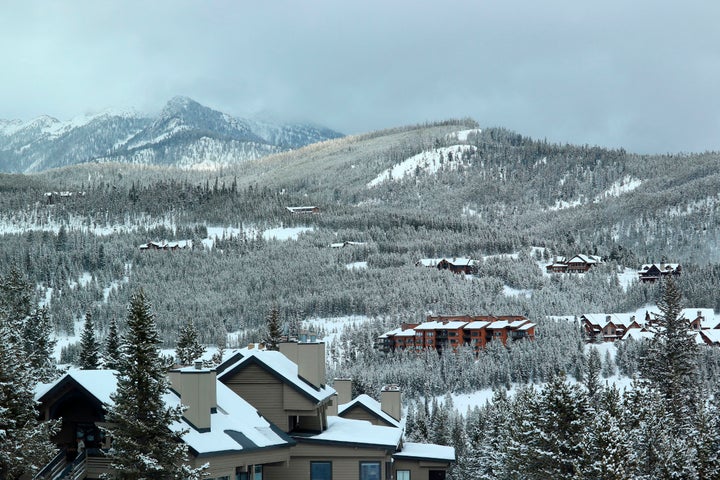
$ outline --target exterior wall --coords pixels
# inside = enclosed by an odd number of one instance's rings
[[[289,431],[288,418],[283,405],[283,382],[257,365],[250,365],[229,379],[223,379],[223,383],[253,406],[266,418],[284,431]]]
[[[446,471],[449,467],[448,463],[417,461],[402,459],[396,459],[393,464],[393,475],[399,470],[410,470],[410,476],[411,480],[428,480],[430,470],[441,470]]]
[[[389,480],[386,474],[386,463],[391,460],[390,454],[381,448],[360,448],[318,444],[300,443],[292,449],[292,458],[287,466],[269,466],[264,469],[264,480],[289,480],[308,479],[310,475],[310,461],[328,461],[332,463],[332,480],[359,480],[359,461],[375,461],[381,463],[381,479]]]
[[[279,448],[265,451],[261,450],[245,454],[230,454],[205,457],[192,458],[189,463],[193,467],[199,467],[209,462],[209,467],[207,471],[208,477],[213,478],[228,476],[233,480],[235,477],[236,469],[246,470],[249,465],[264,465],[264,470],[268,468],[267,464],[286,465],[290,457],[291,448]]]

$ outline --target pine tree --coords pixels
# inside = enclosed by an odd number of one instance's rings
[[[119,369],[121,356],[120,339],[116,319],[113,317],[110,323],[108,335],[105,341],[104,348],[104,356],[103,361],[104,368],[115,370]]]
[[[176,349],[176,354],[179,365],[191,365],[193,361],[200,358],[205,353],[205,347],[200,344],[198,340],[199,334],[192,321],[191,321],[180,328]]]
[[[38,381],[44,382],[48,382],[54,379],[58,374],[53,355],[54,348],[56,344],[56,340],[51,338],[52,325],[47,308],[43,307],[34,309],[23,325],[23,338],[25,355],[28,362]]]
[[[275,307],[273,307],[266,318],[266,333],[263,339],[264,344],[268,350],[279,350],[279,345],[282,341],[283,334],[280,319],[280,311]]]
[[[81,349],[79,357],[79,365],[81,369],[87,370],[98,369],[100,360],[99,357],[99,347],[95,337],[94,326],[91,313],[86,311],[84,326],[81,336]]]
[[[57,430],[59,422],[38,422],[33,389],[37,381],[28,365],[22,358],[24,352],[7,342],[0,341],[0,413],[0,478],[9,480],[30,477],[46,464],[56,454],[56,447],[49,439]],[[7,326],[0,323],[0,338],[6,338],[9,334]]]
[[[681,314],[681,301],[682,295],[673,279],[669,277],[664,283],[664,289],[662,299],[658,304],[661,314],[659,318],[660,326],[648,350],[643,373],[663,397],[666,409],[670,414],[677,428],[689,428],[693,417],[700,407],[701,397],[699,388],[698,365],[698,349],[693,336],[688,334],[689,327],[688,322]]]
[[[589,399],[593,401],[597,393],[601,387],[599,378],[601,369],[601,358],[598,350],[595,346],[591,346],[588,353],[586,363],[586,371],[584,377],[584,383],[586,387]]]
[[[187,451],[186,445],[179,441],[180,433],[169,430],[170,425],[181,420],[181,407],[168,407],[162,399],[169,389],[169,384],[159,357],[159,339],[153,314],[143,292],[139,291],[131,297],[128,309],[127,332],[123,340],[123,356],[121,360],[116,391],[111,397],[114,403],[108,410],[107,421],[113,426],[108,429],[113,441],[109,455],[112,461],[113,473],[110,478],[131,480],[148,479],[181,479],[198,478],[199,473],[185,466]]]

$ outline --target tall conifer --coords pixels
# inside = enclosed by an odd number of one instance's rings
[[[158,346],[160,342],[153,315],[142,291],[132,295],[128,309],[127,330],[123,344],[124,355],[121,359],[116,392],[111,396],[115,404],[109,408],[107,417],[113,442],[109,453],[114,471],[110,478],[134,480],[145,479],[182,479],[197,478],[199,472],[189,469],[185,464],[187,450],[185,444],[179,441],[179,433],[170,430],[170,425],[181,420],[181,407],[168,407],[162,398],[169,392],[169,384],[159,354]]]

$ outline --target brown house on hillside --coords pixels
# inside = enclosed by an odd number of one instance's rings
[[[647,283],[652,283],[667,276],[679,276],[682,272],[682,268],[680,264],[672,263],[661,263],[659,264],[648,264],[642,265],[638,273],[640,280]]]
[[[471,259],[459,257],[448,258],[442,257],[444,258],[429,258],[421,259],[416,262],[416,266],[421,266],[440,269],[438,270],[448,270],[454,273],[458,273],[471,274],[475,272],[476,268],[476,261]]]
[[[546,266],[546,271],[549,273],[584,273],[602,262],[601,256],[578,254],[568,260],[564,257],[555,257],[552,263]]]

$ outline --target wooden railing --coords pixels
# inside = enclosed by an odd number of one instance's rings
[[[66,458],[67,455],[65,450],[61,450],[50,462],[33,477],[33,480],[51,480],[55,478],[64,470],[67,465]]]
[[[53,480],[67,479],[68,480],[80,480],[84,478],[86,469],[87,451],[82,451],[84,452],[79,453],[75,460],[65,469],[62,474],[58,477],[53,478]]]

